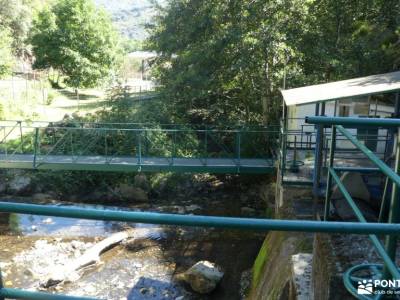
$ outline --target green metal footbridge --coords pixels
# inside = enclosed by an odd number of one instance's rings
[[[279,137],[278,128],[274,127],[252,126],[240,127],[225,127],[174,125],[169,124],[157,126],[152,124],[132,123],[57,123],[39,122],[29,123],[18,121],[3,121],[0,125],[0,168],[7,168],[67,170],[116,171],[142,172],[183,172],[234,173],[272,173],[275,169],[275,150]]]
[[[368,235],[382,264],[363,264],[354,266],[343,273],[343,283],[346,288],[355,298],[367,300],[379,300],[391,295],[398,295],[399,287],[381,287],[380,292],[367,295],[359,294],[357,288],[360,282],[367,280],[394,280],[400,283],[400,271],[396,263],[397,244],[400,231],[400,119],[308,117],[306,123],[317,126],[317,136],[315,150],[314,186],[319,187],[321,177],[325,176],[322,170],[322,154],[326,152],[328,164],[325,168],[327,172],[323,221],[297,220],[282,220],[184,215],[130,211],[120,211],[70,208],[47,205],[38,205],[9,202],[0,202],[0,212],[6,212],[100,220],[107,220],[172,225],[267,231],[273,230],[282,231],[314,232]],[[21,122],[17,122],[5,128],[1,142],[2,157],[0,161],[2,168],[65,169],[87,170],[85,169],[128,171],[132,170],[199,171],[263,173],[273,171],[273,149],[279,139],[274,130],[247,128],[234,129],[204,128],[189,129],[176,126],[172,128],[153,128],[137,124],[126,125],[116,124],[111,125],[82,123],[73,125],[49,124],[41,126],[30,126]],[[360,209],[346,188],[338,174],[343,171],[366,173],[373,172],[381,174],[386,180],[385,188],[378,222],[368,222]],[[394,163],[389,163],[384,161],[353,136],[349,128],[376,127],[389,129],[394,141],[393,145]],[[372,163],[374,167],[344,167],[335,163],[335,155],[338,148],[336,144],[339,137],[345,138]],[[331,220],[330,212],[332,192],[335,183],[359,222],[337,222]],[[0,299],[92,299],[86,298],[60,295],[3,287],[0,273]],[[252,145],[262,145],[263,141],[265,148],[260,152],[254,152]],[[181,166],[183,159],[190,164],[187,170]],[[269,160],[269,165],[258,165]],[[390,194],[388,186],[393,186]],[[216,162],[224,162],[222,166]],[[247,142],[242,141],[249,138]]]

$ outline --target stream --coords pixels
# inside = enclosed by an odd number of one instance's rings
[[[100,262],[84,269],[79,280],[61,284],[44,291],[62,293],[70,295],[96,297],[100,299],[172,299],[176,300],[191,299],[242,299],[248,284],[250,270],[266,233],[206,228],[170,226],[76,219],[18,214],[0,213],[0,267],[2,271],[4,286],[9,287],[39,290],[39,282],[56,266],[78,257],[95,243],[114,233],[129,228],[134,228],[136,237],[134,243],[123,243],[102,254]],[[241,197],[236,193],[227,194],[222,192],[206,198],[202,196],[170,200],[158,200],[145,204],[101,205],[82,203],[71,203],[53,200],[48,202],[49,205],[88,208],[120,210],[151,211],[175,213],[234,216],[250,216],[242,214],[250,211],[241,209],[252,205],[252,217],[262,217],[265,209],[262,205],[254,205],[254,199],[249,203],[248,197]],[[182,273],[200,260],[209,260],[221,267],[225,275],[216,289],[208,295],[200,295],[191,290],[190,286],[176,279],[176,275]],[[17,200],[25,202],[33,202],[32,198],[24,197]]]

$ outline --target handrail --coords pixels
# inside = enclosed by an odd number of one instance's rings
[[[272,230],[281,231],[304,232],[339,233],[364,234],[383,234],[396,235],[400,234],[400,224],[368,223],[364,224],[357,222],[327,222],[303,220],[288,220],[245,218],[174,214],[149,212],[131,211],[124,211],[92,209],[86,208],[85,209],[77,208],[9,202],[0,202],[0,212],[6,212],[60,217],[110,221],[131,222],[150,224],[179,225],[183,226],[204,227],[210,227],[231,229],[252,230],[268,231]]]
[[[336,183],[339,189],[342,193],[346,200],[360,222],[365,224],[367,221],[347,190],[341,181],[339,177],[333,168],[329,167],[328,170]],[[379,254],[382,258],[385,264],[388,268],[393,277],[400,280],[400,273],[396,266],[389,256],[382,244],[374,233],[369,236],[375,248]]]
[[[350,142],[354,145],[370,159],[379,169],[399,186],[400,186],[400,176],[398,175],[388,166],[381,160],[370,150],[364,145],[361,143],[355,138],[345,129],[340,125],[336,125],[337,130],[341,132],[342,134],[348,138]]]
[[[394,128],[400,127],[400,119],[378,118],[371,118],[349,117],[333,117],[317,116],[313,117],[309,116],[305,118],[305,122],[309,124],[335,125],[352,126],[353,128],[369,126],[373,127]]]
[[[358,118],[335,118],[320,116],[322,117],[306,117],[306,123],[317,124],[321,130],[324,126],[330,126],[331,130],[328,173],[327,178],[325,199],[324,220],[328,222],[331,202],[332,190],[333,184],[335,184],[361,224],[369,224],[339,177],[336,171],[343,172],[354,172],[373,173],[380,172],[387,176],[387,183],[390,179],[393,183],[391,210],[387,224],[398,224],[399,220],[398,189],[400,185],[399,167],[400,161],[400,151],[398,141],[400,137],[400,119]],[[373,267],[369,264],[357,266],[352,268],[344,274],[344,282],[346,287],[354,296],[358,298],[357,289],[357,280],[352,279],[352,273],[371,268],[370,271],[374,273],[382,279],[391,279],[400,280],[400,272],[395,263],[397,240],[397,235],[387,236],[385,247],[375,234],[370,234],[369,237],[377,252],[382,259],[384,264],[382,268]],[[397,129],[396,158],[395,170],[392,169],[365,145],[361,142],[348,130],[343,127],[353,128],[372,127],[376,128]],[[335,167],[334,162],[335,156],[337,135],[340,134],[348,140],[372,162],[378,168],[346,167]],[[314,172],[321,170],[321,165],[316,163],[314,166]],[[314,178],[314,187],[319,187],[319,178]],[[318,139],[319,147],[324,142]],[[356,283],[353,286],[351,280]]]

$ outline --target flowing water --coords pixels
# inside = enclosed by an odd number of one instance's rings
[[[102,254],[100,262],[83,270],[79,280],[61,284],[47,291],[73,295],[97,297],[101,299],[230,299],[242,299],[241,292],[244,288],[242,278],[245,271],[250,269],[264,238],[264,234],[241,231],[172,226],[101,221],[1,213],[0,218],[0,264],[3,274],[5,286],[20,288],[37,289],[40,281],[55,267],[64,264],[79,256],[96,242],[114,233],[129,228],[135,228],[135,242],[129,246],[121,244]],[[184,199],[175,201],[158,201],[149,205],[127,204],[123,207],[59,202],[52,201],[51,205],[75,207],[118,210],[123,209],[195,214],[240,216],[242,203],[237,203],[237,194],[230,197],[217,195],[213,198]],[[188,285],[176,280],[176,275],[182,273],[199,260],[208,260],[220,266],[225,274],[217,289],[208,295],[200,295],[192,291]],[[255,213],[262,217],[264,207],[256,207]],[[32,200],[20,199],[27,202]]]

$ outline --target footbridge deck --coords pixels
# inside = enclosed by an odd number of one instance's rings
[[[82,123],[66,124],[37,122],[33,124],[27,124],[23,122],[7,123],[0,124],[0,168],[71,170],[154,172],[231,173],[272,173],[275,169],[274,148],[278,141],[278,132],[265,127],[229,128],[191,128],[182,125],[164,126],[158,128],[154,125],[129,123],[130,124],[112,123]]]

